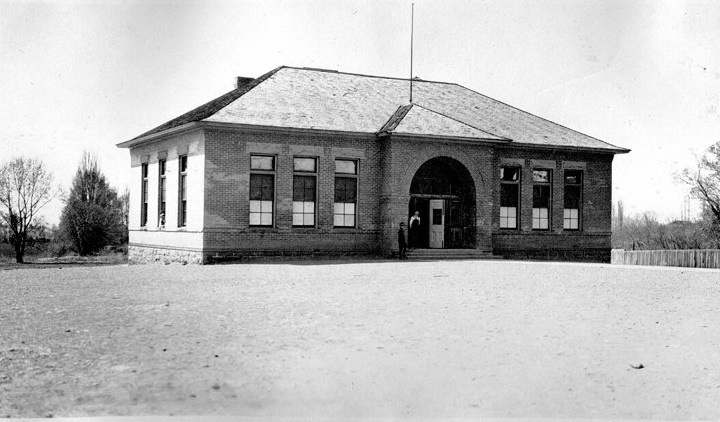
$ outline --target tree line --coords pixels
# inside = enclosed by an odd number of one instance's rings
[[[39,211],[59,194],[64,204],[57,228],[52,235],[61,246],[61,253],[67,249],[83,256],[97,253],[107,246],[119,246],[127,243],[127,235],[129,196],[126,190],[122,195],[108,183],[98,164],[97,157],[87,152],[83,155],[69,190],[65,193],[59,188],[53,188],[52,183],[53,178],[42,161],[30,158],[18,157],[0,166],[0,240],[12,247],[16,262],[22,263],[29,247],[48,242],[49,227],[38,215]]]
[[[676,176],[679,181],[689,186],[691,195],[701,203],[701,212],[698,218],[692,221],[680,220],[664,223],[659,222],[655,214],[650,211],[638,216],[625,217],[622,202],[613,207],[612,240],[613,248],[630,250],[635,249],[720,249],[720,141],[707,148],[697,160],[694,167],[685,169]]]

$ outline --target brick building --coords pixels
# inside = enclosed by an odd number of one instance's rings
[[[132,178],[130,201],[130,261],[167,261],[208,262],[216,258],[262,254],[387,254],[397,249],[397,225],[418,210],[421,224],[414,237],[417,248],[474,249],[510,256],[562,256],[609,261],[610,251],[612,161],[615,154],[630,151],[601,141],[510,106],[456,84],[413,79],[410,103],[410,80],[305,68],[279,67],[258,78],[238,78],[236,89],[119,146],[130,150]]]

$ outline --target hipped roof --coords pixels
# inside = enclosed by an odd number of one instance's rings
[[[298,68],[282,66],[199,107],[118,146],[129,147],[161,133],[194,122],[206,122],[284,128],[354,132],[373,134],[398,134],[467,140],[481,142],[497,142],[559,148],[588,149],[617,153],[624,153],[629,151],[523,111],[454,83],[435,82],[416,79],[412,81],[412,103],[408,104],[410,80],[404,79],[361,75],[318,69]]]

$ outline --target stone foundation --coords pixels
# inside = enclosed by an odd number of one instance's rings
[[[171,249],[142,246],[135,246],[131,245],[128,249],[128,264],[145,264],[149,263],[164,264],[178,263],[183,264],[203,264],[203,254],[198,251]]]
[[[610,263],[610,249],[547,249],[543,250],[535,249],[513,250],[495,250],[494,253],[498,255],[502,255],[504,259],[523,260],[563,261],[587,262]]]

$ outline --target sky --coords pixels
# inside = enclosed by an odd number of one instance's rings
[[[236,76],[256,77],[280,65],[321,68],[379,76],[406,77],[410,74],[411,3],[415,3],[413,76],[428,80],[453,82],[633,152],[616,156],[613,165],[613,202],[622,201],[626,215],[654,212],[662,222],[679,218],[688,187],[676,182],[676,174],[695,165],[698,155],[720,139],[720,1],[559,0],[494,0],[286,1],[274,0],[252,1],[0,1],[0,164],[20,155],[42,159],[54,176],[54,183],[67,192],[84,151],[96,154],[110,183],[121,191],[129,186],[129,151],[115,146],[233,89]],[[62,207],[61,194],[44,211],[46,222],[57,223]]]

